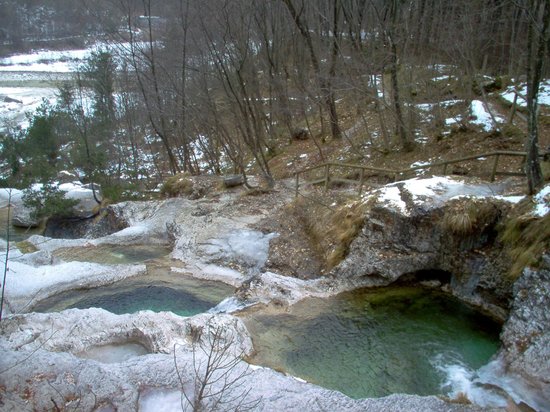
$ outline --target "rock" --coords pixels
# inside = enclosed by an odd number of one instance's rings
[[[521,376],[540,391],[546,400],[546,406],[550,406],[550,344],[550,314],[548,308],[550,308],[550,253],[543,257],[541,266],[537,269],[526,268],[514,286],[514,297],[509,318],[505,324],[501,336],[503,346],[502,355],[510,371]]]
[[[226,175],[228,176],[224,176],[223,181],[224,186],[227,188],[236,187],[244,184],[245,182],[244,177],[241,175]]]
[[[62,183],[58,185],[59,189],[66,192],[65,197],[68,199],[78,200],[78,204],[73,208],[74,214],[69,217],[82,218],[87,218],[93,216],[98,204],[91,189],[77,181],[69,183]],[[32,210],[25,206],[22,199],[23,195],[22,191],[12,191],[12,201],[13,211],[12,224],[17,227],[22,227],[26,228],[33,227],[37,227],[41,222],[31,216]],[[6,189],[2,189],[0,196],[0,202],[7,202],[7,193]],[[101,198],[99,193],[96,189],[96,197],[100,200]]]
[[[61,184],[66,183],[71,183],[79,180],[79,177],[74,173],[67,171],[64,170],[59,172],[55,180]]]
[[[17,204],[13,206],[12,225],[16,227],[27,228],[34,228],[39,226],[40,220],[31,217],[32,211],[21,203],[22,204]]]
[[[364,197],[369,206],[361,232],[351,244],[347,258],[330,273],[336,280],[347,282],[354,287],[363,286],[385,286],[404,276],[425,271],[441,271],[451,274],[450,290],[459,298],[480,308],[501,321],[506,319],[512,284],[504,277],[506,261],[496,248],[494,253],[479,253],[480,249],[491,246],[495,236],[495,227],[499,216],[509,209],[509,203],[489,197],[481,198],[478,185],[437,178],[430,183],[430,179],[408,181],[387,186]],[[485,221],[478,222],[478,227],[471,227],[471,233],[453,232],[453,228],[445,224],[445,216],[458,214],[465,206],[462,202],[472,202],[473,208],[490,210]],[[475,198],[448,199],[465,194],[477,194]]]
[[[94,191],[90,185],[84,185],[79,182],[73,182],[71,183],[63,183],[59,185],[59,189],[66,192],[65,196],[67,199],[78,200],[78,204],[73,209],[75,213],[74,213],[73,217],[87,218],[93,216],[98,206],[98,200],[101,201],[101,195],[96,185],[95,188],[95,196]]]
[[[53,238],[72,239],[86,238],[93,239],[113,234],[128,227],[127,222],[118,216],[111,207],[103,208],[96,216],[88,218],[52,218],[48,219],[44,232],[44,236]]]
[[[4,102],[7,103],[13,103],[22,104],[24,103],[20,100],[13,98],[12,98],[8,96],[4,96],[3,99]]]

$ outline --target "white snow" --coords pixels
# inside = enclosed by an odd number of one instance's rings
[[[535,208],[533,212],[534,216],[543,217],[550,212],[550,184],[547,184],[534,198],[535,204]]]
[[[98,346],[93,346],[88,348],[83,352],[76,353],[76,356],[86,359],[92,359],[102,363],[120,363],[130,359],[148,354],[148,350],[142,345],[138,343],[127,342],[122,344],[109,344]]]
[[[488,132],[492,130],[495,126],[492,118],[484,103],[478,100],[472,100],[470,107],[470,111],[473,118],[470,123],[476,124],[482,127],[484,131]],[[496,114],[493,114],[497,123],[504,122],[504,119]]]
[[[538,103],[544,105],[550,105],[550,80],[546,80],[541,83],[539,88]],[[526,107],[527,103],[525,98],[527,95],[527,87],[526,82],[517,86],[518,97],[516,103],[519,107]],[[507,102],[514,103],[515,93],[516,89],[515,86],[511,86],[506,89],[506,91],[501,95]]]
[[[408,215],[406,203],[402,200],[401,196],[401,192],[398,186],[387,186],[378,190],[378,200],[396,209],[403,214]]]
[[[8,207],[8,199],[12,205],[16,204],[20,204],[22,201],[23,192],[20,190],[12,188],[0,188],[0,208]]]
[[[23,128],[27,128],[29,123],[26,117],[26,113],[32,113],[45,101],[51,104],[55,104],[57,89],[49,87],[0,87],[0,119],[1,123],[6,122],[14,126],[19,125]],[[6,98],[17,100],[15,101],[5,101]]]
[[[524,196],[506,196],[498,195],[494,198],[501,200],[514,204],[516,204],[523,200],[526,197]]]
[[[83,60],[91,54],[92,49],[80,49],[76,50],[66,50],[62,51],[42,50],[26,54],[22,54],[0,59],[0,71],[31,71],[54,72],[69,72],[74,71],[74,63]]]
[[[180,267],[171,267],[171,271],[175,273],[192,274],[195,278],[218,281],[237,287],[240,286],[245,277],[239,272],[233,269],[212,264],[205,264],[195,261],[193,267],[178,268]]]
[[[417,200],[421,197],[434,197],[438,193],[443,192],[452,186],[463,186],[463,182],[457,182],[444,177],[433,177],[428,179],[417,179],[417,178],[404,181],[404,188],[413,196],[413,200]]]
[[[430,165],[429,164],[433,161],[429,160],[427,161],[417,161],[411,164],[410,167],[411,168],[412,168]],[[422,175],[426,173],[427,171],[427,169],[419,169],[414,172],[418,175]]]
[[[458,116],[454,117],[445,119],[445,123],[447,126],[451,126],[455,124],[459,123],[462,121],[462,117],[461,116]]]
[[[208,256],[211,261],[222,259],[227,260],[236,260],[253,268],[260,269],[265,263],[268,257],[269,245],[269,241],[278,235],[274,233],[264,234],[260,231],[241,229],[243,230],[236,230],[218,238],[208,240],[200,245],[199,250]]]
[[[158,389],[150,389],[142,392],[139,398],[138,410],[142,412],[181,412],[182,410],[181,402],[182,392],[178,390]]]
[[[442,75],[444,76],[440,76],[433,78],[432,77],[432,81],[437,82],[447,80],[455,80],[456,78],[456,76],[452,75]]]

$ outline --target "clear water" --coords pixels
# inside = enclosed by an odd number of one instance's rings
[[[74,261],[91,262],[105,264],[131,264],[165,256],[169,254],[171,250],[169,247],[162,245],[123,245],[103,244],[105,245],[80,247],[60,248],[54,252],[54,256],[66,261]]]
[[[116,314],[134,313],[141,310],[164,311],[170,311],[181,316],[190,316],[205,312],[219,303],[225,298],[234,293],[234,288],[223,283],[195,279],[187,276],[165,274],[167,275],[143,276],[123,280],[115,284],[91,289],[66,291],[41,302],[32,309],[36,312],[50,312],[73,308],[85,309],[93,307],[102,308]]]
[[[487,363],[498,348],[499,325],[473,311],[456,300],[437,292],[411,287],[393,287],[375,290],[360,290],[342,294],[329,299],[307,299],[291,307],[285,312],[270,309],[246,314],[244,319],[252,335],[257,353],[251,362],[277,369],[328,388],[340,391],[354,398],[385,396],[394,393],[404,393],[424,395],[440,394],[450,390],[443,387],[447,378],[446,365],[462,364],[474,370]]]

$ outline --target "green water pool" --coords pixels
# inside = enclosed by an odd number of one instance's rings
[[[220,282],[205,281],[185,276],[171,274],[173,275],[141,276],[120,281],[115,284],[91,289],[81,289],[64,292],[42,301],[32,308],[36,312],[50,312],[73,308],[85,309],[92,307],[102,308],[116,314],[134,313],[141,310],[164,311],[170,311],[181,316],[190,316],[208,311],[234,292],[234,288]]]
[[[499,346],[498,337],[500,326],[450,297],[439,292],[413,287],[394,287],[374,290],[358,290],[326,299],[306,299],[284,311],[268,309],[243,315],[252,335],[256,351],[252,363],[274,368],[328,388],[340,391],[354,398],[385,396],[394,393],[404,393],[426,395],[445,393],[446,370],[454,365],[462,365],[469,369],[476,369],[487,363]]]

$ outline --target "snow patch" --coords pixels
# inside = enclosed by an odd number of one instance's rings
[[[158,389],[150,389],[142,392],[139,398],[138,410],[142,412],[181,412],[182,408],[181,403],[182,392],[178,390]]]
[[[411,164],[409,168],[413,168],[425,166],[429,165],[432,161],[430,160],[428,161],[417,161]],[[427,171],[427,169],[419,169],[414,171],[418,175],[424,175]]]
[[[495,125],[491,116],[485,105],[482,101],[476,100],[472,100],[470,107],[470,111],[473,118],[475,118],[470,122],[477,125],[482,127],[484,131],[488,132],[492,130]],[[497,123],[501,123],[505,121],[503,118],[495,114],[494,116]]]
[[[525,97],[527,94],[527,87],[526,82],[517,86],[511,86],[507,88],[505,92],[500,96],[510,103],[513,103],[517,90],[518,96],[517,100],[515,104],[521,107],[526,107],[527,103]],[[541,83],[539,88],[538,103],[542,105],[550,105],[550,80],[546,80]]]
[[[407,207],[406,203],[402,200],[401,196],[401,192],[398,186],[387,186],[378,190],[378,200],[387,205],[396,209],[403,214],[406,215],[408,214]]]
[[[14,310],[19,312],[36,298],[44,299],[62,291],[78,288],[96,286],[107,284],[141,273],[146,270],[144,265],[104,265],[86,262],[70,262],[53,265],[34,267],[26,263],[21,262],[10,256],[8,263],[9,268],[8,279],[6,283],[6,295]]]
[[[208,256],[211,261],[220,259],[229,260],[235,260],[252,268],[259,269],[264,266],[268,256],[270,240],[277,236],[275,233],[265,234],[259,231],[242,229],[230,232],[225,236],[209,240],[201,245],[199,250]]]
[[[550,184],[547,184],[534,198],[535,204],[535,208],[533,214],[538,217],[543,217],[550,212]]]

